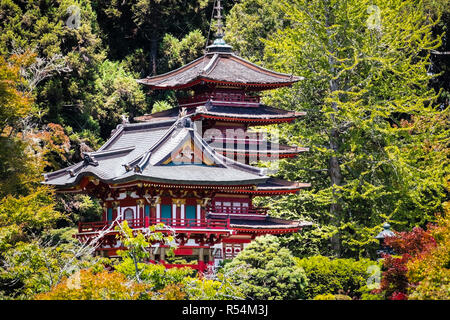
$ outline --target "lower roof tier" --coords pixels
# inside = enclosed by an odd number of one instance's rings
[[[109,188],[130,183],[146,183],[150,185],[167,186],[171,188],[224,190],[235,190],[246,193],[271,193],[278,190],[282,192],[297,192],[303,185],[296,182],[277,182],[265,174],[266,170],[235,161],[224,156],[214,150],[200,135],[189,117],[183,117],[173,121],[158,121],[146,123],[130,124],[120,126],[109,140],[97,151],[84,154],[84,161],[63,169],[44,175],[45,179],[44,183],[69,192],[80,192],[90,184],[95,186],[100,184]]]
[[[295,232],[304,227],[313,225],[312,223],[307,221],[296,221],[277,218],[267,216],[266,219],[260,220],[238,219],[230,219],[230,228],[240,233],[273,234],[279,234],[286,233]]]
[[[309,148],[275,144],[275,145],[267,141],[262,141],[263,147],[258,144],[254,145],[250,144],[244,144],[236,145],[233,147],[229,147],[226,143],[218,142],[213,142],[209,144],[215,151],[230,158],[237,159],[240,157],[246,157],[250,158],[250,162],[257,161],[275,161],[284,158],[293,158],[302,152],[309,151]]]
[[[117,184],[102,184],[97,178],[87,177],[78,184],[71,186],[57,186],[57,192],[66,193],[85,193],[89,190],[101,189],[104,190],[128,190],[137,187],[145,189],[143,190],[159,189],[197,191],[199,190],[203,191],[220,192],[228,194],[240,194],[260,196],[266,196],[298,193],[301,189],[311,187],[310,183],[293,182],[274,178],[269,178],[263,183],[256,185],[228,185],[212,184],[208,185],[184,184],[177,184],[169,182],[139,181],[133,181]]]
[[[301,116],[305,115],[305,112],[290,111],[260,104],[258,107],[246,107],[224,106],[206,103],[208,104],[194,108],[185,108],[181,109],[177,107],[162,111],[133,118],[135,121],[142,122],[153,121],[161,119],[167,120],[171,119],[175,120],[180,114],[190,116],[194,120],[200,120],[207,119],[219,121],[244,123],[258,125],[277,123],[291,122]]]

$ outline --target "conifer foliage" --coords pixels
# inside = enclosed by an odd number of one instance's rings
[[[382,223],[387,220],[398,230],[409,230],[416,225],[425,226],[427,222],[434,221],[434,213],[443,211],[443,203],[447,196],[449,129],[444,123],[448,121],[448,108],[441,109],[436,102],[439,95],[430,85],[435,76],[429,70],[431,66],[430,52],[440,47],[442,34],[433,34],[440,17],[426,10],[423,2],[414,0],[346,1],[299,1],[272,2],[266,7],[256,1],[244,1],[232,9],[232,24],[240,24],[239,19],[233,14],[242,11],[253,17],[268,15],[275,18],[275,8],[282,11],[285,22],[262,34],[265,67],[306,77],[291,89],[282,90],[265,96],[265,103],[308,112],[306,116],[295,124],[285,126],[281,131],[282,141],[309,147],[311,151],[291,160],[281,161],[279,175],[290,180],[308,181],[313,185],[309,191],[276,200],[272,203],[273,213],[292,218],[309,218],[319,225],[314,231],[321,241],[315,241],[319,252],[326,251],[341,256],[368,256],[374,253],[375,236],[379,231]],[[248,19],[242,23],[244,35],[251,35],[257,30],[265,29],[259,23],[267,21],[267,26],[274,25],[268,17],[257,24]],[[236,27],[230,27],[229,39],[245,52],[253,43],[242,43]],[[292,247],[303,246],[298,241]],[[249,53],[258,57],[258,52]]]

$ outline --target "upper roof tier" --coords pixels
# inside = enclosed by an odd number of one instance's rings
[[[213,44],[207,47],[207,53],[203,56],[177,69],[164,74],[137,80],[138,82],[148,86],[151,89],[183,89],[192,87],[199,84],[204,84],[221,85],[245,88],[252,91],[258,91],[287,86],[304,79],[301,77],[276,72],[263,68],[244,59],[236,55],[232,52],[232,48],[221,39],[216,39]]]

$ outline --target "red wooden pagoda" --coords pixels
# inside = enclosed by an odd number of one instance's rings
[[[235,55],[231,47],[224,42],[220,26],[220,8],[218,12],[219,26],[218,37],[202,57],[178,69],[165,74],[138,80],[152,90],[175,90],[181,94],[176,108],[135,118],[137,123],[120,125],[106,143],[97,151],[84,154],[84,161],[58,171],[46,174],[45,183],[56,187],[59,192],[85,193],[99,198],[104,208],[102,222],[80,222],[77,237],[82,241],[91,241],[99,237],[98,254],[113,257],[122,246],[116,237],[117,233],[111,226],[124,220],[136,231],[161,222],[171,228],[177,244],[176,255],[194,263],[189,266],[202,270],[209,264],[216,264],[225,259],[231,259],[257,236],[267,234],[279,234],[297,232],[311,223],[273,218],[267,214],[268,209],[253,206],[252,201],[254,196],[271,196],[297,192],[310,184],[282,180],[269,177],[264,169],[250,166],[248,160],[254,156],[260,160],[294,156],[307,149],[294,146],[264,147],[267,141],[253,137],[249,127],[294,121],[305,113],[288,111],[263,105],[257,95],[259,91],[288,86],[300,80],[299,77],[275,72],[262,68]],[[156,243],[149,249],[151,262],[167,263],[166,255],[167,245]],[[244,136],[236,135],[229,136],[229,132],[243,132]],[[240,155],[244,157],[244,161],[235,158]]]

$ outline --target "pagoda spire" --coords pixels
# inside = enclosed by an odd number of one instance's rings
[[[207,53],[232,53],[232,47],[226,43],[223,38],[225,35],[223,21],[221,0],[215,0],[213,7],[213,18],[217,20],[216,26],[217,30],[215,34],[215,39],[213,43],[205,48]]]
[[[223,38],[224,36],[223,24],[221,11],[223,8],[221,5],[221,0],[216,0],[213,9],[214,10],[216,11],[216,16],[215,14],[214,18],[217,19],[217,27],[216,38]]]

